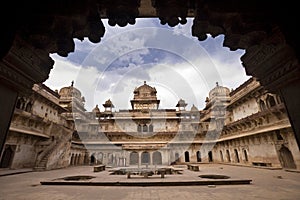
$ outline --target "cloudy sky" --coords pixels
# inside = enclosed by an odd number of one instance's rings
[[[74,86],[80,90],[86,101],[85,106],[87,111],[91,111],[97,103],[102,110],[102,105],[106,100],[111,99],[117,110],[130,108],[130,101],[133,97],[133,90],[137,87],[141,85],[146,81],[149,85],[157,89],[157,96],[161,100],[160,108],[174,108],[179,99],[184,99],[188,105],[188,110],[193,104],[200,109],[204,108],[204,101],[210,90],[215,87],[216,82],[233,90],[251,77],[245,75],[245,71],[241,64],[240,58],[245,52],[241,50],[235,51],[231,51],[226,47],[222,47],[223,40],[223,36],[219,36],[215,38],[210,37],[204,41],[199,41],[191,35],[192,19],[188,20],[188,24],[175,26],[177,27],[172,28],[167,25],[160,25],[158,19],[138,19],[135,25],[129,25],[125,27],[112,27],[108,25],[107,20],[102,20],[106,29],[105,34],[100,43],[94,44],[90,42],[86,39],[82,41],[75,40],[75,52],[70,54],[66,58],[53,54],[51,56],[55,62],[54,68],[51,70],[49,79],[44,83],[53,90],[72,85],[70,81],[74,81]]]

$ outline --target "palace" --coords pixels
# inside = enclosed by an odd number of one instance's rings
[[[260,85],[256,78],[251,78],[233,91],[217,84],[210,92],[205,101],[206,105],[201,111],[194,105],[187,111],[187,103],[182,99],[174,103],[174,109],[166,109],[160,108],[160,101],[157,97],[157,90],[146,83],[134,89],[131,104],[131,109],[122,109],[115,111],[113,102],[109,99],[103,103],[104,110],[101,112],[97,104],[91,112],[86,111],[84,107],[85,100],[80,91],[72,85],[55,91],[42,84],[35,84],[29,97],[19,97],[1,158],[1,168],[33,168],[37,170],[53,169],[76,165],[101,164],[113,167],[121,166],[164,165],[196,163],[224,163],[251,166],[300,169],[300,157],[297,143],[287,115],[283,101],[279,95],[270,93]]]

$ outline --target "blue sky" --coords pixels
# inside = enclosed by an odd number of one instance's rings
[[[144,81],[157,89],[157,96],[161,101],[160,108],[174,108],[180,98],[184,99],[188,104],[188,110],[193,104],[200,109],[204,108],[204,101],[210,90],[215,86],[216,82],[231,89],[234,89],[251,77],[245,75],[245,71],[241,64],[240,57],[245,53],[241,50],[231,51],[226,47],[222,46],[223,40],[223,36],[219,36],[215,38],[208,37],[205,41],[198,41],[196,37],[192,37],[191,33],[192,19],[188,20],[187,24],[177,26],[172,28],[167,25],[160,25],[158,19],[149,19],[137,19],[136,25],[129,25],[125,27],[112,27],[107,24],[107,20],[102,20],[106,29],[105,34],[100,43],[94,44],[90,42],[86,39],[82,41],[75,40],[75,52],[70,54],[65,58],[54,54],[50,56],[55,60],[54,68],[51,70],[49,79],[45,81],[46,85],[54,90],[70,85],[72,80],[74,80],[74,86],[81,91],[86,100],[85,106],[88,111],[92,110],[96,104],[101,105],[108,99],[111,99],[117,109],[130,109],[130,101],[133,97],[133,92],[134,88],[142,85]]]

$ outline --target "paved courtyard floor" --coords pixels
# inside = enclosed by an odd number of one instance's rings
[[[183,168],[182,174],[170,175],[166,175],[164,179],[157,176],[146,178],[140,177],[136,177],[128,179],[126,175],[110,175],[109,168],[101,172],[93,172],[93,166],[83,166],[39,172],[24,171],[23,173],[6,175],[4,171],[0,172],[0,200],[80,200],[88,200],[92,199],[103,200],[140,200],[144,199],[151,200],[170,199],[174,200],[213,199],[220,199],[224,200],[229,199],[241,199],[245,200],[262,199],[300,200],[300,173],[287,171],[279,169],[275,170],[246,167],[216,164],[200,164],[200,171],[191,171]],[[199,175],[204,175],[206,174],[215,174],[228,176],[232,179],[252,179],[251,184],[239,185],[208,185],[164,186],[91,186],[69,185],[42,185],[41,181],[49,181],[69,176],[76,176],[81,175],[94,176],[95,178],[89,181],[107,182],[110,181],[129,181],[133,182],[142,181],[153,181],[153,182],[199,180]]]

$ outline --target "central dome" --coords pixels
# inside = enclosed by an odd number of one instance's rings
[[[134,100],[143,99],[150,99],[148,100],[153,99],[151,100],[155,99],[156,101],[157,97],[156,94],[157,92],[155,88],[156,87],[152,87],[147,84],[146,85],[146,81],[144,81],[144,84],[135,89],[133,93],[134,93]]]

